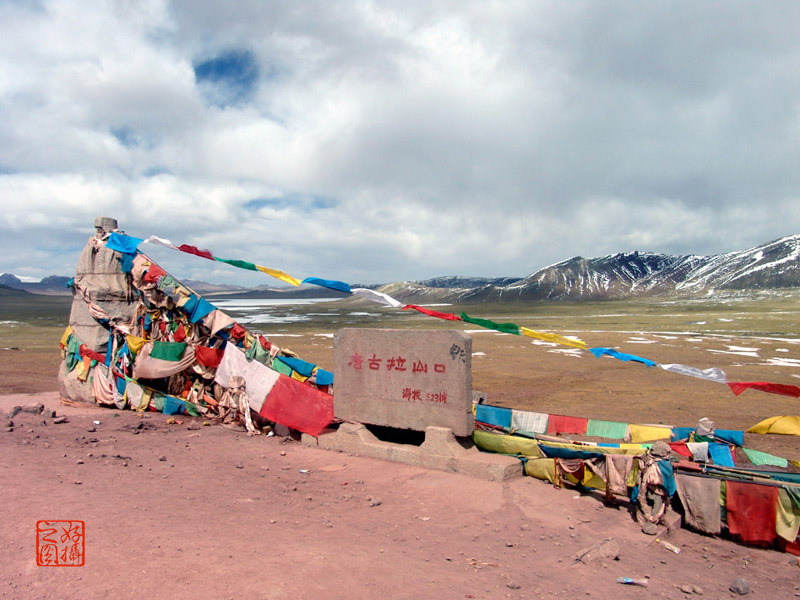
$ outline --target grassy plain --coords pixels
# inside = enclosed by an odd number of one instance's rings
[[[769,416],[799,414],[798,399],[749,390],[736,397],[727,386],[611,358],[594,358],[591,354],[514,335],[502,334],[465,323],[445,321],[360,300],[252,308],[224,308],[250,329],[324,367],[332,368],[333,334],[342,327],[424,328],[436,329],[457,328],[469,331],[473,338],[473,388],[487,394],[490,403],[529,410],[629,422],[691,426],[702,417],[710,417],[721,428],[744,429]],[[725,371],[729,381],[764,381],[800,385],[800,291],[718,295],[700,299],[655,298],[624,301],[569,303],[506,303],[436,306],[430,308],[501,322],[512,322],[534,330],[578,337],[590,347],[610,347],[663,364],[676,363],[703,369],[718,367]],[[71,297],[0,296],[0,394],[57,390],[56,374],[59,361],[58,341],[67,323]],[[795,436],[760,436],[747,434],[747,446],[800,460],[800,445]]]

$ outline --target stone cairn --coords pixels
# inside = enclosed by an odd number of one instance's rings
[[[118,220],[107,217],[96,217],[95,222],[95,235],[89,239],[79,258],[73,285],[73,299],[69,321],[75,336],[89,348],[102,354],[106,352],[109,338],[109,324],[129,325],[136,307],[136,291],[132,286],[128,275],[122,271],[121,264],[122,253],[106,248],[105,241],[111,233],[118,230]],[[62,361],[58,377],[61,397],[69,400],[95,403],[90,381],[83,382],[78,379],[75,371],[68,373]],[[108,320],[108,325],[102,324],[102,320]]]

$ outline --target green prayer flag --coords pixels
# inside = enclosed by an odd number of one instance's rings
[[[520,335],[519,325],[511,323],[497,323],[490,320],[469,317],[469,316],[462,312],[460,316],[463,321],[478,325],[485,328],[492,329],[506,333],[517,335]]]
[[[180,361],[187,347],[187,343],[183,342],[171,342],[153,341],[153,347],[150,354],[151,358],[160,359],[175,362]]]
[[[255,264],[245,261],[233,259],[227,259],[216,257],[215,256],[215,260],[226,263],[239,268],[255,271],[259,271],[258,270]]]
[[[160,393],[155,393],[151,401],[151,405],[159,412],[163,411],[165,400],[165,395]]]
[[[185,408],[186,414],[195,417],[201,416],[200,412],[195,404],[187,401],[185,403]]]
[[[601,437],[611,439],[617,439],[621,440],[625,439],[628,428],[628,423],[613,422],[609,421],[589,419],[587,429],[587,436]]]
[[[271,367],[278,372],[287,376],[291,376],[292,368],[281,360],[280,361],[280,357],[276,357],[272,362]]]
[[[755,465],[771,465],[785,468],[789,465],[787,459],[756,450],[747,448],[742,448],[749,461]]]

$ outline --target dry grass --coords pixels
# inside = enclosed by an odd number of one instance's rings
[[[731,381],[770,381],[800,386],[800,291],[747,297],[715,297],[702,300],[670,301],[651,299],[626,302],[503,304],[433,307],[438,310],[522,325],[532,329],[580,337],[590,346],[608,346],[661,363],[679,363],[699,368],[720,367]],[[726,386],[609,358],[596,359],[588,353],[563,353],[566,348],[541,344],[529,338],[481,330],[473,334],[473,387],[488,394],[490,403],[530,410],[630,422],[691,426],[704,416],[714,419],[720,428],[745,429],[766,417],[798,413],[798,399],[751,391],[735,397]],[[270,308],[272,320],[246,324],[278,344],[293,350],[305,359],[331,369],[333,334],[342,327],[418,328],[479,330],[477,326],[434,319],[412,311],[401,311],[362,301],[337,301],[328,303]],[[0,394],[54,390],[59,359],[58,341],[68,320],[70,298],[37,298],[9,303],[0,298],[0,367]],[[747,446],[800,460],[797,438],[793,436],[748,436]],[[253,314],[228,311],[234,316]]]

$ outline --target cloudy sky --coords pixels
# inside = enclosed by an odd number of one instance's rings
[[[198,0],[0,1],[0,271],[33,278],[71,274],[97,215],[116,216],[123,231],[138,237],[158,236],[291,273],[361,283],[421,279],[438,275],[521,276],[578,254],[587,257],[634,250],[682,254],[710,254],[741,250],[800,230],[800,2],[654,2],[424,1],[293,2]],[[266,276],[144,245],[175,276],[224,283],[278,283]]]

